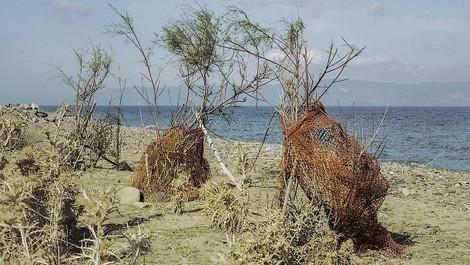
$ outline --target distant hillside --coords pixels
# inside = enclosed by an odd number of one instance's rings
[[[325,104],[330,105],[337,105],[338,103],[345,106],[349,105],[368,106],[382,106],[386,105],[395,106],[470,106],[470,82],[434,82],[414,84],[403,84],[379,82],[352,80],[347,80],[337,84],[332,88],[324,99]]]
[[[347,80],[333,86],[326,96],[324,96],[323,101],[325,105],[358,106],[383,106],[387,105],[394,106],[470,106],[470,82],[435,82],[412,84],[404,84],[380,82],[353,80]],[[116,89],[107,89],[99,92],[96,99],[100,105],[106,105],[112,97],[113,101],[112,104],[116,104],[119,94]],[[164,92],[160,99],[161,105],[177,105],[178,87],[168,87],[171,93]],[[123,102],[123,105],[145,105],[145,103],[132,88],[126,90]],[[278,90],[278,85],[270,85],[263,88],[264,95],[276,106],[279,101]],[[255,102],[249,101],[246,105],[255,105]]]

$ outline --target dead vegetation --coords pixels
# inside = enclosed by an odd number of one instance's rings
[[[235,190],[223,183],[208,183],[202,190],[202,195],[207,205],[204,211],[212,227],[220,229],[229,233],[239,233],[246,228],[247,220],[249,212],[248,203],[248,196],[246,192]]]
[[[303,119],[294,123],[284,120],[283,125],[284,140],[283,173],[279,178],[282,193],[287,187],[286,182],[291,178],[295,178],[309,199],[314,202],[329,208],[337,221],[332,228],[353,239],[356,249],[371,246],[389,250],[393,253],[400,253],[403,247],[395,242],[388,231],[378,223],[377,213],[387,193],[389,186],[387,181],[380,172],[380,167],[378,161],[358,144],[354,138],[347,135],[343,130],[340,125],[327,115],[322,104],[318,101],[307,113]]]
[[[287,215],[283,216],[279,210],[270,210],[267,215],[267,220],[251,227],[244,233],[236,237],[232,245],[228,260],[235,264],[354,264],[351,258],[354,252],[353,246],[351,242],[330,228],[328,217],[322,209],[308,203],[297,207],[297,209],[290,208]]]
[[[63,120],[63,116],[53,122],[45,120],[39,123],[25,122],[10,122],[23,119],[13,115],[1,116],[0,120],[2,136],[1,156],[6,158],[0,174],[0,263],[11,264],[73,264],[87,262],[100,265],[105,261],[116,262],[127,258],[136,262],[147,251],[140,245],[150,236],[146,233],[135,233],[130,231],[126,234],[128,239],[128,244],[117,243],[109,237],[106,227],[110,217],[117,212],[116,195],[112,192],[98,192],[88,197],[86,191],[82,200],[79,183],[80,171],[75,171],[71,163],[77,160],[71,159],[79,149],[68,136],[66,128],[70,126],[69,121]],[[35,131],[34,146],[17,145],[21,135],[31,130]],[[85,226],[85,233],[80,226]],[[21,142],[28,144],[30,140]]]
[[[156,140],[148,145],[135,170],[132,180],[132,186],[139,188],[144,194],[145,201],[155,201],[168,200],[175,194],[174,181],[181,176],[186,177],[189,184],[185,189],[187,199],[195,196],[196,189],[200,188],[210,177],[210,171],[208,162],[203,156],[203,147],[204,137],[201,129],[191,129],[180,126],[175,126],[158,135]],[[180,189],[183,185],[175,185]],[[171,185],[172,181],[174,185]]]
[[[0,248],[3,261],[9,263],[31,263],[40,262],[50,264],[59,264],[70,248],[67,242],[69,237],[76,226],[82,208],[77,202],[78,191],[76,174],[65,169],[61,165],[60,156],[52,150],[39,150],[31,148],[25,148],[22,152],[16,162],[11,163],[0,184],[1,191],[0,210],[1,214],[0,218],[1,234]]]

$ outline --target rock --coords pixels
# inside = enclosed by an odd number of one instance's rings
[[[423,229],[426,229],[431,228],[431,225],[427,223],[424,223],[419,226]]]
[[[385,213],[379,212],[378,215],[379,218],[383,219],[387,219],[389,216]]]
[[[132,171],[132,169],[126,161],[121,161],[123,162],[118,163],[117,168],[117,170],[122,171]]]
[[[38,104],[32,103],[30,107],[32,108],[30,109],[39,110],[39,106],[37,105]]]
[[[411,193],[411,191],[407,188],[402,188],[402,192],[405,197],[409,196]]]
[[[47,113],[40,111],[39,110],[36,114],[36,116],[43,118],[47,117],[49,115]]]
[[[125,187],[118,191],[117,195],[120,203],[123,204],[133,204],[137,202],[143,202],[144,200],[143,195],[140,190],[134,187]]]
[[[134,206],[138,208],[147,208],[151,206],[152,204],[150,203],[140,202],[137,202],[133,203],[133,205]]]
[[[19,108],[26,109],[31,109],[31,106],[27,104],[21,104],[20,103]]]

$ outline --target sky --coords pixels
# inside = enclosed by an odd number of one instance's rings
[[[437,0],[359,0],[355,1],[337,0],[237,0],[233,1],[217,0],[203,1],[197,1],[217,13],[222,13],[227,5],[235,5],[245,10],[251,19],[267,26],[284,18],[290,20],[300,17],[307,26],[305,34],[313,53],[322,55],[332,41],[340,47],[343,38],[355,45],[366,48],[362,54],[352,62],[342,76],[351,79],[383,82],[408,83],[460,81],[470,81],[470,1],[464,0],[443,1]],[[74,58],[74,49],[84,49],[98,43],[112,54],[114,78],[107,83],[108,87],[117,87],[117,76],[126,79],[128,85],[139,84],[141,79],[139,73],[143,70],[136,50],[119,38],[104,34],[107,24],[119,22],[118,18],[108,5],[110,3],[122,12],[126,12],[133,18],[139,35],[145,44],[149,44],[155,33],[159,34],[163,25],[180,18],[182,5],[194,5],[195,1],[184,1],[130,0],[124,1],[68,0],[0,0],[0,105],[17,102],[23,103],[56,104],[69,101],[73,98],[71,89],[54,78],[58,66],[70,74],[76,72],[76,62]],[[170,63],[164,51],[157,47],[152,64],[155,68],[162,68],[161,83],[166,86],[176,86],[180,84],[175,66]]]

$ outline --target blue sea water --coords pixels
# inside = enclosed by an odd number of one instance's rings
[[[361,138],[369,139],[384,116],[384,125],[375,143],[376,147],[385,137],[385,147],[379,158],[382,161],[423,164],[453,170],[470,171],[470,107],[389,107],[385,116],[386,107],[359,107],[326,107],[327,113],[344,126],[349,132],[357,135]],[[261,141],[273,112],[272,107],[240,107],[235,109],[232,117],[229,123],[222,119],[219,119],[213,123],[212,132],[216,135],[232,139],[251,141]],[[134,127],[141,127],[155,124],[151,107],[123,106],[122,111],[125,120],[123,124]],[[163,128],[168,127],[171,117],[175,114],[176,108],[172,107],[159,107],[159,125]],[[271,143],[282,143],[282,137],[278,119],[269,130],[266,142]],[[115,113],[115,107],[109,106],[99,106],[96,110],[96,118],[104,117],[108,113]],[[42,107],[47,111],[56,111],[56,106]]]

